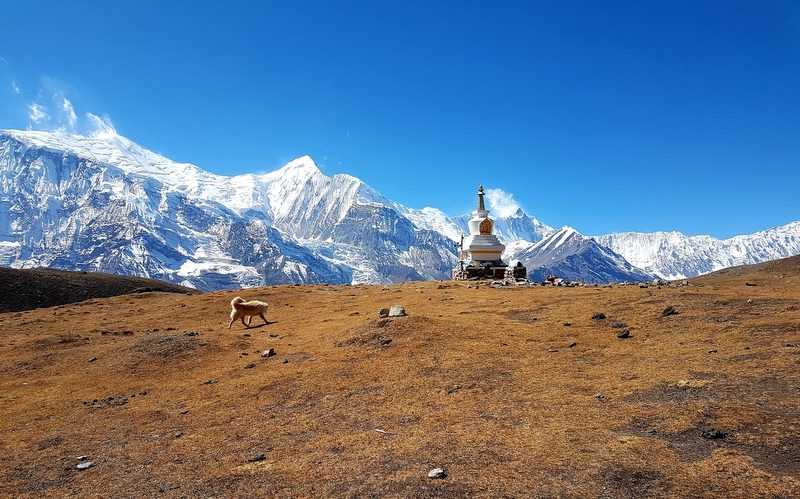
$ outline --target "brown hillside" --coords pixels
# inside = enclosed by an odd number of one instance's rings
[[[462,283],[413,283],[397,286],[287,286],[194,295],[160,294],[128,295],[0,316],[0,493],[9,496],[204,496],[585,497],[799,497],[800,489],[800,287],[796,279],[764,276],[756,287],[743,285],[739,277],[714,276],[696,286],[496,289]],[[230,299],[237,295],[270,302],[269,325],[226,329]],[[380,321],[377,310],[402,303],[410,316]],[[449,476],[436,481],[425,476],[434,467],[445,467]],[[619,340],[614,322],[625,322],[631,337]],[[95,464],[85,471],[75,469],[82,455]],[[272,346],[278,354],[264,359],[258,353]],[[592,320],[593,312],[604,312],[606,319]],[[669,305],[678,313],[662,316]]]
[[[179,293],[192,293],[196,290],[165,282],[141,277],[123,276],[94,272],[84,273],[44,268],[28,269],[15,269],[0,266],[0,312],[18,311],[74,303],[93,298],[100,298],[132,293],[151,291]]]
[[[712,279],[728,277],[734,277],[756,279],[763,279],[780,278],[787,279],[787,282],[800,278],[800,255],[785,258],[752,265],[746,265],[726,268],[705,275],[697,279]]]

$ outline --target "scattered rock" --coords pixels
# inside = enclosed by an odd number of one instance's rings
[[[278,337],[279,335],[275,333],[270,333],[269,336],[273,338]]]
[[[97,361],[97,357],[93,357],[95,356],[88,358],[88,362],[92,363],[93,362]]]
[[[745,285],[748,286],[754,287],[758,285],[756,283],[746,282]]]
[[[379,312],[379,317],[384,318],[388,317],[389,315],[389,309],[385,308],[381,308]]]
[[[662,312],[662,317],[665,317],[678,314],[678,313],[674,306],[667,306]]]
[[[753,300],[752,299],[748,299],[747,302],[748,304],[752,304],[753,302]]]
[[[702,432],[702,437],[711,440],[715,440],[724,439],[727,435],[727,433],[719,429],[713,428],[708,429]]]
[[[620,322],[617,321],[613,322],[612,321],[611,327],[614,328],[624,328],[627,326],[624,322]]]
[[[577,342],[573,342],[575,341],[571,342],[568,346],[570,348],[575,348],[573,347],[577,346]]]
[[[630,336],[630,330],[626,328],[617,334],[617,338],[623,339],[631,337]]]
[[[563,326],[568,327],[572,326],[572,323],[568,322],[564,322],[563,325]]]
[[[208,385],[217,383],[217,380],[215,379],[209,379],[203,382],[204,385]]]
[[[89,459],[89,456],[87,455],[81,455],[83,456],[78,456],[78,461],[85,461]]]
[[[90,468],[94,465],[94,461],[84,461],[77,464],[76,467],[79,470],[86,470]]]
[[[273,347],[268,349],[263,351],[260,355],[264,358],[270,357],[275,355],[276,353]]]
[[[707,353],[712,354],[712,353],[716,353],[719,351],[715,349],[711,349],[710,351],[709,349]]]
[[[188,414],[189,412],[189,410],[187,409],[183,409],[179,411],[179,414],[184,415]]]
[[[429,479],[444,479],[448,477],[446,470],[442,468],[435,468],[431,470],[430,470],[427,475]]]
[[[191,337],[196,336],[199,334],[195,331],[189,331],[185,333],[184,332],[184,336]]]
[[[548,352],[553,353],[558,352],[559,350],[555,348],[550,348],[549,350],[548,348]]]
[[[261,454],[254,455],[247,458],[248,463],[249,462],[258,462],[262,461],[266,459],[266,457],[264,453],[259,453]]]
[[[285,364],[289,363],[289,359],[288,358],[284,358],[282,361],[283,364]]]
[[[245,369],[250,369],[255,367],[255,364],[251,363],[250,363],[245,366]]]
[[[606,318],[606,316],[604,313],[600,312],[596,312],[590,317],[594,320],[602,320]]]
[[[390,316],[388,317],[396,317],[405,316],[406,314],[405,310],[402,306],[398,305],[393,305],[390,310],[388,315]]]
[[[457,384],[452,384],[454,385],[451,385],[446,388],[446,392],[448,395],[460,390],[461,388],[461,386]]]
[[[605,396],[601,393],[599,392],[594,395],[594,398],[598,400],[603,401],[605,400]]]

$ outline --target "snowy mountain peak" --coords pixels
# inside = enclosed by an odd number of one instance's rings
[[[304,155],[289,162],[281,168],[272,173],[276,176],[284,176],[289,175],[305,177],[310,177],[323,173],[311,157],[307,155]]]

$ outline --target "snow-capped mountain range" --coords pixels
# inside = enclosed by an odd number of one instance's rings
[[[218,176],[191,164],[174,162],[110,131],[86,137],[56,132],[0,130],[0,265],[22,268],[40,266],[141,275],[175,282],[205,290],[284,283],[374,283],[447,278],[456,262],[457,244],[470,216],[449,217],[436,208],[411,209],[386,198],[357,178],[342,174],[326,176],[307,155],[265,175]],[[724,266],[748,263],[800,253],[800,222],[723,242],[706,236],[687,237],[677,233],[617,234],[587,239],[568,227],[557,231],[519,210],[506,217],[495,217],[495,233],[507,244],[505,259],[522,261],[533,275],[552,273],[568,279],[598,282],[691,276]]]

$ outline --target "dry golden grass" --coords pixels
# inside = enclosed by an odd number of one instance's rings
[[[798,497],[800,486],[800,270],[794,262],[781,267],[697,279],[688,287],[543,288],[511,289],[467,288],[465,283],[413,283],[389,286],[287,286],[186,296],[156,293],[117,297],[0,316],[0,494],[31,496],[395,496],[636,497],[657,496]],[[237,295],[270,303],[269,326],[226,330],[231,299]],[[380,322],[378,309],[403,304],[410,316]],[[632,337],[618,340],[612,322],[625,322]],[[449,472],[445,480],[427,479],[428,470],[441,466]],[[83,454],[96,464],[85,472],[74,469]],[[276,355],[265,359],[258,353],[274,346]],[[661,317],[667,305],[676,307],[678,314]],[[607,320],[591,320],[595,311],[605,312]],[[710,430],[720,430],[725,438],[710,439]],[[263,461],[247,461],[260,453]]]

